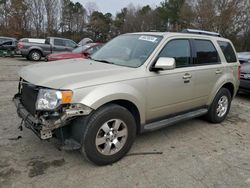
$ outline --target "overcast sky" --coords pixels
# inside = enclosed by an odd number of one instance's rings
[[[136,6],[141,6],[150,5],[155,6],[160,4],[163,0],[73,0],[73,2],[77,2],[77,1],[81,3],[85,6],[87,2],[93,2],[97,5],[98,9],[98,11],[100,11],[104,13],[110,12],[111,13],[114,15],[118,12],[123,8],[132,3],[133,4]]]

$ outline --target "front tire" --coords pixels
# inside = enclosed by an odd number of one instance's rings
[[[212,123],[220,123],[225,120],[226,117],[230,109],[232,99],[231,94],[229,90],[225,88],[221,88],[218,92],[213,101],[211,105],[207,115],[206,114],[206,119]]]
[[[81,153],[90,161],[98,165],[104,165],[111,164],[117,161],[123,157],[130,149],[134,141],[136,134],[136,125],[135,120],[132,114],[125,108],[121,106],[113,104],[109,104],[102,107],[95,112],[90,118],[86,124],[80,126],[85,126],[84,131],[83,130]]]

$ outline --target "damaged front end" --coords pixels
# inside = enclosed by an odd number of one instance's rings
[[[19,85],[19,90],[17,94],[13,98],[14,103],[17,108],[17,112],[20,118],[22,118],[23,122],[25,126],[33,131],[40,139],[45,140],[53,137],[53,134],[55,130],[69,124],[72,120],[79,116],[87,115],[91,113],[92,109],[82,104],[74,104],[70,103],[71,101],[72,95],[70,96],[71,91],[62,91],[49,89],[33,85],[21,79]]]

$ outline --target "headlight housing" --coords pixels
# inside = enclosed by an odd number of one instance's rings
[[[40,89],[38,95],[36,103],[36,110],[53,110],[60,106],[62,104],[70,103],[73,95],[73,92],[71,91],[63,91],[48,89]]]

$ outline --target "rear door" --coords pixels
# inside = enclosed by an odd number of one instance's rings
[[[53,41],[50,41],[53,39],[49,38],[46,38],[45,42],[43,43],[45,44],[37,44],[37,45],[42,47],[43,51],[43,55],[46,56],[47,56],[47,55],[52,53],[52,47]],[[27,40],[29,39],[24,39]]]
[[[219,56],[217,49],[215,45],[211,40],[205,39],[194,39],[192,40],[192,44],[194,51],[194,59],[193,66],[195,69],[195,71],[193,75],[194,77],[194,96],[196,99],[194,106],[195,105],[201,106],[206,105],[216,84],[221,79],[224,72],[224,66]]]

